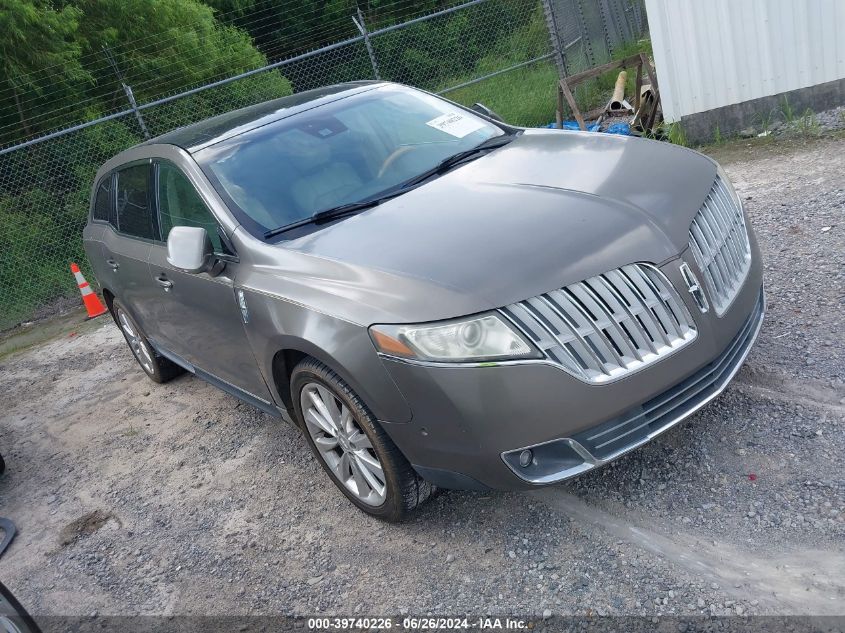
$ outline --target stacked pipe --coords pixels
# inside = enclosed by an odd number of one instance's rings
[[[623,70],[619,72],[615,85],[612,98],[609,104],[609,110],[612,112],[618,112],[625,109],[624,96],[627,79],[627,72]]]
[[[640,106],[632,119],[631,123],[632,127],[636,127],[638,125],[642,125],[642,120],[645,115],[653,110],[655,97],[651,84],[646,84],[641,87],[640,96]]]

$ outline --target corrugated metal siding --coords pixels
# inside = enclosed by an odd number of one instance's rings
[[[665,118],[669,121],[678,121],[683,116],[749,100],[845,78],[845,0],[663,0],[645,0]]]

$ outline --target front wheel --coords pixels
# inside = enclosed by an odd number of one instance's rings
[[[296,412],[309,445],[324,469],[338,488],[359,508],[368,514],[383,520],[393,522],[400,521],[413,509],[431,496],[434,487],[418,476],[410,464],[380,426],[361,400],[335,372],[314,359],[306,359],[296,366],[292,375],[291,384]]]
[[[163,383],[168,381],[184,372],[184,369],[157,353],[155,351],[137,324],[118,300],[115,300],[112,307],[115,320],[136,360],[151,380],[157,383]]]

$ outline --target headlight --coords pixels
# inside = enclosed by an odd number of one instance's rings
[[[387,355],[438,362],[474,362],[490,360],[533,358],[540,358],[540,353],[498,315],[487,314],[469,318],[431,324],[409,325],[375,325],[370,328],[371,337],[377,349]]]

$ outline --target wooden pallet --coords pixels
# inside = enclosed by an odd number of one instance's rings
[[[556,119],[557,128],[562,130],[564,100],[567,102],[581,130],[586,131],[585,119],[577,105],[573,95],[573,88],[582,82],[613,70],[620,69],[637,68],[634,110],[636,114],[633,123],[641,122],[644,130],[650,131],[657,121],[660,104],[660,94],[656,75],[650,61],[645,53],[635,55],[586,70],[561,79],[558,85]],[[644,84],[644,71],[651,85],[654,97],[652,107],[646,112],[641,112],[641,89]],[[588,112],[588,118],[592,115],[598,116],[604,109]]]

